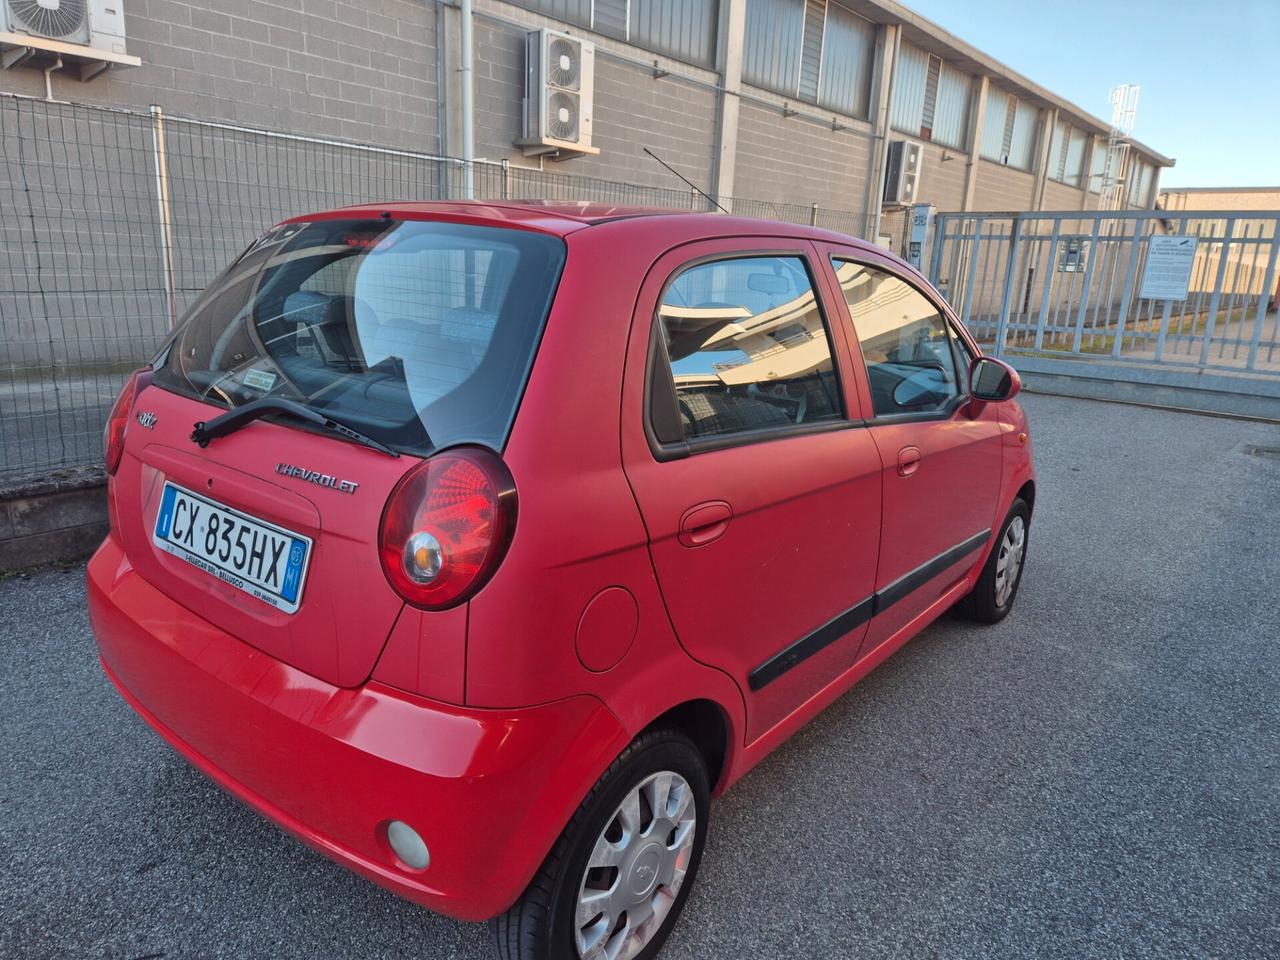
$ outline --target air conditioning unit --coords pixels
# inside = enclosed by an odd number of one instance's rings
[[[883,199],[885,203],[908,205],[917,203],[919,195],[919,188],[923,162],[923,148],[919,142],[908,140],[895,140],[890,142],[888,152],[884,194]]]
[[[134,66],[141,62],[127,54],[123,0],[0,0],[0,45],[4,48],[3,65],[13,67],[34,56],[48,59],[61,56],[71,63],[80,65],[82,78],[87,79],[111,65]]]
[[[516,142],[528,156],[540,155],[553,158],[583,154],[598,154],[600,150],[592,147],[592,121],[595,44],[559,31],[544,28],[528,32],[526,39],[526,74],[524,104],[523,137]]]

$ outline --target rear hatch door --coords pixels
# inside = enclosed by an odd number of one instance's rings
[[[323,217],[274,227],[208,287],[157,359],[151,384],[137,397],[112,491],[116,530],[131,563],[149,582],[189,609],[249,644],[329,682],[349,687],[367,680],[404,604],[383,573],[379,551],[380,518],[398,480],[434,451],[469,443],[501,451],[509,432],[565,257],[560,237],[528,230],[421,219]],[[378,450],[276,410],[200,446],[191,438],[194,426],[266,398],[298,404],[386,449]]]

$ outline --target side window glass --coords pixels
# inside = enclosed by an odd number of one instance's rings
[[[835,259],[833,265],[849,310],[868,373],[874,411],[877,416],[908,413],[926,413],[944,408],[959,392],[947,321],[926,297],[909,284],[891,273],[863,264]]]
[[[772,428],[782,429],[844,418],[829,336],[805,262],[799,257],[758,257],[733,258],[697,264],[682,271],[668,284],[658,307],[656,321],[664,338],[684,437],[690,440]]]

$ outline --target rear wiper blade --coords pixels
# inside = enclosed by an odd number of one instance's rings
[[[190,439],[204,449],[215,438],[227,435],[264,416],[275,413],[283,413],[333,432],[362,445],[395,457],[400,456],[397,451],[306,405],[280,397],[267,396],[235,408],[207,422],[202,421],[195,423]]]

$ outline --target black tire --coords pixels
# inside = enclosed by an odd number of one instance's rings
[[[582,802],[519,901],[504,914],[489,922],[498,958],[502,960],[572,960],[577,957],[575,921],[578,892],[595,843],[628,793],[652,774],[665,770],[679,773],[692,788],[696,817],[692,852],[682,885],[663,923],[636,959],[647,960],[657,955],[679,916],[695,881],[707,833],[710,788],[705,762],[698,748],[684,734],[669,727],[644,732],[616,758]]]
[[[1005,618],[1013,607],[1026,565],[1029,546],[1030,510],[1024,499],[1016,498],[1013,503],[1007,516],[999,531],[989,556],[973,590],[962,602],[961,612],[971,619],[984,624],[994,624]],[[1019,517],[1023,523],[1024,537],[1021,560],[1011,590],[1002,604],[997,600],[997,568],[1002,546],[1010,528]]]

